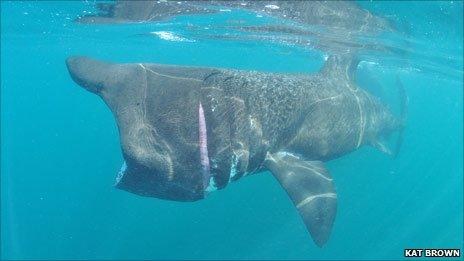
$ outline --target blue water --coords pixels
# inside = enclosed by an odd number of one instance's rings
[[[400,76],[409,98],[408,122],[400,155],[394,160],[368,146],[327,164],[334,178],[338,194],[338,212],[330,240],[325,247],[319,248],[313,243],[296,211],[285,193],[268,172],[245,178],[201,201],[190,203],[173,202],[141,197],[113,188],[114,180],[123,161],[115,122],[109,110],[100,99],[77,86],[70,78],[64,63],[66,57],[76,54],[118,62],[149,62],[222,67],[277,72],[316,72],[324,61],[322,52],[296,46],[249,41],[234,41],[207,39],[192,41],[171,41],[157,37],[144,37],[137,34],[153,31],[173,32],[188,39],[195,39],[194,33],[184,28],[187,23],[204,27],[229,21],[258,19],[253,14],[236,11],[205,16],[179,17],[156,24],[124,25],[79,25],[71,21],[85,12],[94,12],[92,3],[74,1],[66,2],[1,2],[1,259],[348,259],[401,259],[405,248],[463,248],[463,15],[462,2],[360,2],[361,6],[394,22],[402,33],[388,38],[394,46],[406,51],[402,57],[378,55],[364,56],[359,68],[359,82],[379,86],[374,91],[393,97],[396,76]]]

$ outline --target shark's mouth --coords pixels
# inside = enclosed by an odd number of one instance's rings
[[[215,183],[214,176],[211,172],[210,159],[208,153],[208,141],[207,128],[204,110],[202,105],[203,104],[199,103],[198,108],[198,115],[199,123],[198,127],[199,135],[199,146],[200,164],[201,168],[200,170],[204,195],[205,197],[208,192],[217,190],[216,181]],[[127,171],[127,165],[126,161],[124,161],[121,168],[116,177],[115,185],[118,186],[124,178]],[[183,187],[178,184],[170,183],[171,186],[177,186],[185,190],[190,190]]]

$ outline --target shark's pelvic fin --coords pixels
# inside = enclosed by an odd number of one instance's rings
[[[385,141],[377,140],[376,140],[372,142],[371,143],[372,146],[380,151],[385,154],[391,156],[393,156],[393,153],[389,147],[387,146]]]
[[[294,154],[283,152],[268,153],[266,157],[265,165],[277,179],[286,191],[298,211],[311,235],[315,243],[320,247],[326,243],[330,235],[331,229],[335,218],[337,206],[337,197],[331,176],[321,161],[307,161]]]

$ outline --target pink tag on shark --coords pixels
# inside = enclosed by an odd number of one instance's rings
[[[203,108],[201,103],[200,102],[198,110],[199,120],[199,139],[200,155],[200,159],[202,170],[203,182],[204,190],[208,187],[210,179],[210,164],[208,155],[207,142],[207,133],[205,117]]]

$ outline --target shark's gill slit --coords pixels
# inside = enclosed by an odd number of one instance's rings
[[[199,119],[199,137],[200,159],[202,171],[203,181],[203,187],[205,190],[208,186],[210,181],[210,164],[208,155],[207,142],[207,134],[205,117],[203,108],[201,103],[199,103],[198,111]]]

